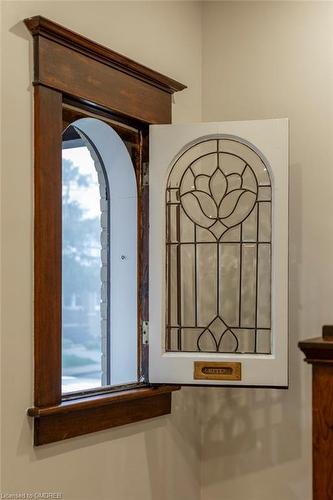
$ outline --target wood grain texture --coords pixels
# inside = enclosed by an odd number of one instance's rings
[[[306,356],[305,361],[313,365],[313,369],[312,379],[313,383],[312,392],[313,440],[313,500],[333,500],[333,343],[320,337],[299,342],[299,346]]]
[[[56,414],[52,414],[35,418],[34,435],[34,445],[37,446],[82,435],[89,433],[107,429],[113,427],[127,424],[171,413],[171,392],[152,397],[124,400],[121,402],[100,407],[96,407],[81,409],[78,408],[71,412]]]
[[[162,394],[170,393],[179,390],[181,386],[173,385],[163,385],[159,386],[143,386],[125,390],[109,391],[108,393],[75,398],[74,397],[64,400],[58,405],[51,406],[43,408],[37,407],[32,407],[27,410],[27,415],[35,417],[44,417],[54,415],[64,414],[79,410],[89,410],[93,408],[100,408],[112,405],[135,400],[144,399],[160,396]]]
[[[186,86],[162,74],[140,64],[127,57],[113,51],[108,48],[94,42],[85,37],[66,28],[42,16],[35,16],[24,20],[24,22],[34,37],[42,36],[59,44],[72,49],[86,56],[135,78],[141,80],[166,92],[171,93],[183,90]]]
[[[147,123],[169,123],[171,118],[171,95],[154,86],[130,76],[125,73],[103,64],[68,47],[55,43],[48,39],[41,37],[38,42],[38,68],[37,82],[58,90],[71,96],[75,96],[85,101],[94,103],[132,117]]]
[[[61,399],[61,216],[62,212],[61,207],[62,200],[61,167],[62,118],[61,109],[62,97],[59,92],[40,86],[35,86],[35,154],[34,177],[34,201],[35,205],[34,228],[34,333],[35,373],[35,405],[41,407],[58,404]]]
[[[333,365],[314,364],[313,369],[313,500],[333,500]]]
[[[40,16],[25,21],[34,38],[35,114],[35,359],[35,406],[29,409],[28,414],[34,417],[35,444],[39,445],[169,413],[171,408],[171,392],[180,388],[164,386],[156,388],[146,387],[124,390],[120,393],[108,392],[110,388],[101,388],[100,394],[76,395],[76,399],[62,398],[61,391],[61,229],[62,207],[61,158],[63,128],[77,118],[98,113],[108,122],[120,120],[117,125],[113,125],[131,152],[138,182],[139,198],[139,276],[138,280],[139,316],[138,331],[141,332],[141,322],[148,319],[148,187],[141,184],[143,163],[148,161],[148,125],[155,123],[171,123],[171,98],[173,91],[182,90],[185,86],[124,57]],[[142,335],[138,336],[141,381],[148,382],[147,362],[148,358],[148,346],[142,346]],[[64,110],[64,124],[61,118]]]
[[[122,123],[119,118],[119,116],[112,116],[112,113],[108,113],[99,109],[93,108],[90,106],[85,106],[81,104],[77,107],[63,103],[63,130],[76,120],[83,118],[89,118],[89,117],[101,120],[108,124],[118,133],[125,143],[130,143],[137,144],[139,131],[141,128],[139,122],[135,128],[132,120],[126,120],[127,123]]]
[[[333,325],[324,325],[322,329],[322,333],[323,339],[329,341],[333,342]]]
[[[141,254],[141,269],[140,284],[141,314],[142,321],[149,321],[149,129],[147,128],[141,132],[141,163],[142,161],[141,173],[141,232],[140,236],[141,246],[140,250]],[[143,379],[147,382],[149,381],[149,344],[143,342],[142,335],[140,335],[141,349],[141,371]],[[143,182],[143,177],[146,176],[145,182]]]
[[[316,337],[308,340],[300,341],[298,345],[305,355],[305,362],[312,364],[317,362],[326,363],[333,363],[333,342],[325,340],[321,337]]]

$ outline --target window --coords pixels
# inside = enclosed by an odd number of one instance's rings
[[[150,123],[170,123],[172,94],[185,86],[39,16],[24,21],[33,36],[34,48],[35,193],[34,298],[34,343],[35,347],[34,406],[27,411],[34,419],[34,444],[39,445],[170,413],[172,391],[180,389],[177,385],[150,386],[147,375],[148,347],[143,331],[148,321],[148,193],[147,173]]]
[[[101,199],[106,200],[106,186],[104,174],[99,163],[95,163],[84,140],[81,139],[74,126],[70,126],[64,133],[62,157],[62,393],[70,392],[101,386],[106,371],[102,363],[102,344],[106,338],[102,333],[102,317],[105,322],[102,304],[102,295],[106,304],[108,299],[104,296],[107,290],[102,292],[101,273],[102,265],[102,252]],[[76,140],[66,139],[71,135],[77,136]],[[98,178],[97,167],[100,172],[101,182]]]
[[[288,221],[288,120],[282,119],[245,122],[208,123],[184,125],[155,125],[151,127],[150,186],[150,347],[149,377],[152,382],[199,384],[287,387],[288,383]]]
[[[63,134],[62,173],[62,287],[63,293],[62,320],[62,377],[63,393],[138,382],[137,349],[138,300],[137,246],[137,190],[135,170],[125,144],[111,125],[94,118],[80,118],[67,127]]]
[[[287,387],[288,381],[287,347],[288,193],[288,120],[171,125],[171,94],[183,89],[183,85],[123,57],[41,17],[25,20],[35,42],[35,400],[27,414],[34,417],[34,443],[38,445],[170,413],[172,391],[179,389],[179,384],[259,386]]]

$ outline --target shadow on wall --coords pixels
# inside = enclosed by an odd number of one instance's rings
[[[310,404],[302,405],[302,356],[296,345],[300,336],[299,320],[300,316],[300,297],[299,268],[302,258],[300,245],[301,239],[301,167],[293,164],[290,168],[290,183],[293,194],[290,226],[291,230],[289,276],[290,283],[289,306],[289,390],[267,389],[226,389],[213,388],[200,390],[202,460],[203,472],[203,488],[230,479],[265,470],[301,458],[302,450],[304,412],[310,412]],[[310,394],[310,390],[306,390],[306,399]],[[305,433],[310,434],[310,428]]]
[[[297,421],[300,417],[300,410],[294,390],[287,393],[276,390],[252,389],[215,389],[208,390],[201,402],[206,409],[203,418],[202,431],[203,461],[205,462],[204,483],[208,484],[263,470],[285,462],[297,459],[300,455],[300,428]]]
[[[150,480],[151,498],[155,500],[177,500],[183,499],[200,500],[200,444],[199,401],[196,388],[184,388],[179,392],[172,395],[172,413],[167,422],[167,432],[156,436],[146,433],[145,437]]]

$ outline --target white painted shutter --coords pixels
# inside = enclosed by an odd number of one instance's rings
[[[288,119],[273,119],[254,121],[188,124],[180,125],[153,125],[150,129],[150,242],[149,321],[149,377],[151,383],[259,386],[287,387],[288,383]],[[168,282],[168,266],[172,275]]]

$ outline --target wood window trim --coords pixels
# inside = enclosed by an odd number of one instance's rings
[[[41,408],[34,407],[28,409],[28,415],[34,418],[34,446],[46,444],[114,427],[168,414],[171,412],[171,393],[179,389],[179,386],[162,385],[157,387],[146,387],[125,390],[63,402],[58,405]]]
[[[62,398],[61,387],[61,191],[61,148],[63,125],[63,105],[70,100],[80,109],[90,108],[116,117],[125,122],[136,123],[147,131],[148,124],[171,123],[171,101],[173,93],[184,89],[184,85],[139,64],[59,25],[39,15],[24,21],[33,36],[34,56],[34,149],[35,153],[34,180],[35,193],[34,248],[34,406],[28,410],[28,415],[34,417],[34,445],[40,445],[170,413],[171,409],[171,393],[180,387],[175,385],[165,385],[152,387],[147,384],[124,390],[101,391],[98,395],[86,394],[74,399]],[[143,213],[143,229],[147,226],[148,188],[141,191],[142,202],[146,209]],[[142,147],[140,160],[142,164],[148,161],[148,140],[147,132]],[[148,320],[148,295],[146,290],[141,312],[141,320]],[[148,269],[142,269],[143,281],[148,284]],[[141,355],[144,361],[148,359],[147,349],[143,348]],[[148,243],[146,242],[142,252],[148,252]]]

